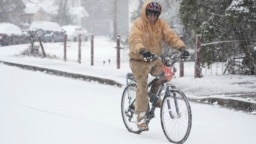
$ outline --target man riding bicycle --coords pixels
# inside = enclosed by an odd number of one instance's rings
[[[154,55],[160,56],[162,53],[162,42],[165,42],[169,45],[182,52],[186,55],[190,55],[185,49],[186,46],[183,42],[164,20],[159,18],[162,9],[159,3],[146,0],[142,8],[141,16],[135,20],[132,27],[130,31],[129,39],[130,53],[129,51],[130,63],[130,67],[131,69],[137,84],[136,97],[135,108],[135,112],[137,119],[137,125],[140,130],[147,130],[148,128],[147,124],[145,120],[145,115],[148,108],[148,96],[151,98],[155,96],[161,83],[163,79],[161,79],[155,82],[152,87],[148,95],[147,82],[149,73],[154,76],[156,76],[163,73],[163,65],[160,59],[157,59],[153,61]],[[159,98],[157,106],[160,107],[162,103]]]

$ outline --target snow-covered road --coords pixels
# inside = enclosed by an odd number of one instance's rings
[[[124,144],[139,143],[155,144],[164,143],[169,143],[165,137],[162,131],[158,115],[150,124],[150,131],[138,135],[129,133],[124,126],[121,117],[120,104],[122,88],[70,79],[61,77],[57,77],[39,72],[26,71],[21,69],[0,64],[0,140],[0,144],[77,144],[92,143],[96,144],[109,143],[120,143]],[[193,115],[193,122],[191,134],[186,143],[191,144],[240,144],[244,143],[249,144],[254,144],[256,141],[255,137],[256,129],[256,116],[215,106],[191,103]]]

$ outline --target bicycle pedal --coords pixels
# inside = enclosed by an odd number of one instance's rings
[[[149,128],[148,127],[144,129],[139,129],[138,132],[149,131]]]
[[[141,134],[140,133],[145,131],[149,131],[149,129],[146,129],[142,130],[138,130],[133,132],[133,133],[137,134]]]

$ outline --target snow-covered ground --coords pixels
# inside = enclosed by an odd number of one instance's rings
[[[80,144],[91,143],[95,144],[110,143],[120,143],[124,144],[139,143],[156,144],[169,143],[162,132],[159,116],[159,110],[156,111],[156,118],[152,120],[149,126],[150,130],[139,135],[130,133],[126,129],[122,121],[120,107],[122,88],[106,85],[50,75],[45,74],[41,72],[28,71],[16,67],[12,67],[0,64],[0,88],[1,93],[0,98],[0,144]],[[195,103],[191,102],[193,118],[193,123],[191,133],[186,143],[191,144],[255,144],[256,122],[256,116],[239,111],[222,108],[216,105],[214,106]],[[117,72],[113,69],[113,76]],[[94,68],[87,68],[88,71]],[[51,65],[58,64],[56,62]]]

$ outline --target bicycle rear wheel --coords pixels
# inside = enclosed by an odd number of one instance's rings
[[[127,86],[126,87],[123,92],[121,102],[121,112],[123,121],[125,126],[129,132],[136,133],[138,134],[142,132],[142,131],[138,129],[136,122],[136,117],[134,116],[136,92],[136,84],[131,84]]]
[[[165,96],[163,100],[162,106],[160,111],[161,125],[164,133],[166,137],[170,142],[175,143],[184,143],[187,139],[190,133],[192,125],[192,114],[190,105],[188,100],[184,93],[178,90],[173,90],[169,92],[170,96]]]

